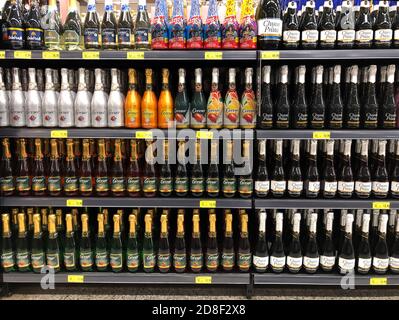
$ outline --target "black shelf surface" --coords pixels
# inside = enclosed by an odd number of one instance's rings
[[[192,129],[173,129],[169,130],[157,129],[138,129],[116,128],[17,128],[8,127],[0,129],[0,137],[19,138],[33,137],[38,138],[122,138],[161,139],[165,138],[170,139],[190,138],[217,139],[254,139],[254,130],[250,129],[235,129],[231,130],[227,129],[222,129],[218,130],[214,129],[200,129],[196,130]]]
[[[399,209],[399,200],[387,199],[370,199],[366,200],[354,199],[323,199],[315,198],[317,199],[289,198],[283,198],[279,199],[273,198],[267,198],[263,199],[255,199],[255,208],[278,209],[307,209],[311,208],[318,209]]]
[[[123,207],[166,208],[233,208],[252,209],[252,199],[228,198],[214,198],[166,197],[143,198],[125,197],[19,197],[15,197],[4,197],[0,198],[0,206],[33,206],[44,207],[48,206],[57,207]]]
[[[60,284],[69,283],[92,284],[143,284],[183,284],[191,285],[195,284],[220,285],[224,284],[235,285],[246,285],[250,284],[250,273],[200,273],[196,274],[190,273],[184,273],[180,274],[174,273],[146,273],[140,272],[134,273],[122,272],[124,273],[101,272],[71,273],[61,272],[54,274],[55,282]],[[11,273],[3,273],[2,277],[4,283],[40,283],[44,274],[15,272]]]
[[[256,134],[257,138],[268,139],[321,139],[325,136],[331,139],[399,139],[399,129],[391,130],[323,130],[263,130],[257,129]]]
[[[62,51],[22,50],[6,50],[4,58],[7,59],[19,59],[26,60],[30,59],[37,60],[114,60],[166,60],[225,60],[257,60],[257,50],[174,50],[154,50],[142,51],[138,50],[122,51],[85,50],[81,51]]]
[[[344,276],[337,273],[333,274],[291,274],[287,273],[281,274],[270,273],[260,274],[255,273],[253,276],[254,278],[254,285],[258,285],[303,286],[303,285],[310,286],[341,286],[344,288],[356,288],[356,286],[395,286],[399,285],[399,275],[388,274],[386,275],[348,275]]]

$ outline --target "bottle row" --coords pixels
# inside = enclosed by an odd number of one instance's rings
[[[227,73],[219,74],[219,68],[207,69],[205,82],[208,98],[205,97],[202,69],[198,68],[189,73],[191,79],[186,85],[186,70],[181,68],[176,73],[171,75],[169,69],[161,69],[161,85],[159,86],[152,69],[145,69],[145,74],[138,73],[135,69],[129,69],[127,74],[119,69],[104,70],[100,69],[90,70],[81,68],[77,71],[69,69],[56,70],[52,69],[25,69],[13,68],[11,69],[0,69],[0,126],[25,127],[74,127],[85,128],[89,127],[162,128],[216,128],[255,128],[257,108],[255,93],[253,89],[253,69],[238,70],[238,80],[245,79],[241,86],[241,98],[238,94],[236,83],[237,70],[233,67],[228,70],[228,87],[223,99],[220,77],[226,77]],[[178,78],[176,92],[173,97],[170,76]],[[156,92],[157,87],[161,87],[158,98]],[[192,89],[190,101],[188,93]],[[3,70],[6,76],[3,82]],[[124,89],[128,81],[127,91]]]
[[[107,209],[84,209],[79,213],[78,209],[62,210],[31,208],[12,208],[10,213],[2,212],[1,265],[3,271],[32,271],[40,273],[45,265],[57,272],[61,270],[132,272],[140,271],[179,272],[256,271],[260,273],[271,271],[276,273],[287,272],[295,273],[304,272],[313,274],[319,271],[345,273],[352,272],[363,274],[372,273],[383,274],[388,272],[399,273],[399,217],[396,210],[300,210],[258,210],[254,217],[243,209],[218,211],[214,209],[203,211],[196,209],[189,213],[182,209],[176,210],[133,209],[129,212],[125,209],[118,209],[113,214]]]
[[[283,65],[273,72],[271,66],[264,66],[262,70],[261,106],[260,114],[258,118],[258,127],[265,129],[277,128],[282,129],[286,128],[303,129],[307,128],[320,129],[339,129],[343,128],[354,129],[363,128],[367,129],[382,128],[386,129],[398,127],[397,114],[399,103],[398,87],[394,88],[396,65],[380,66],[378,75],[376,65],[360,67],[355,64],[344,69],[339,64],[332,67],[324,67],[320,65],[312,68],[308,73],[305,64],[289,70],[288,65]],[[271,77],[275,73],[275,80]],[[340,74],[345,74],[345,78]]]
[[[217,197],[222,195],[226,197],[240,196],[248,199],[253,193],[253,184],[251,156],[251,144],[250,140],[237,141],[227,140],[223,157],[218,141],[212,141],[208,153],[208,141],[179,141],[177,145],[170,146],[171,142],[163,140],[157,142],[147,141],[146,147],[142,141],[134,140],[126,141],[121,139],[109,140],[100,139],[96,141],[92,139],[74,140],[70,139],[62,140],[19,139],[10,144],[9,139],[5,137],[2,141],[1,178],[0,183],[2,196],[18,195],[23,196],[31,195],[40,196],[48,195],[53,196],[65,195],[70,196],[110,196],[153,197],[157,195],[164,196],[204,196]]]

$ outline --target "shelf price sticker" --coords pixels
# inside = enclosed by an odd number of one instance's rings
[[[196,134],[196,138],[199,139],[213,139],[213,132],[211,131],[197,131]]]
[[[129,51],[131,52],[127,52],[127,59],[136,60],[140,60],[145,59],[145,53],[142,51]]]
[[[276,60],[280,59],[280,52],[278,51],[265,51],[261,52],[261,59],[264,60]]]
[[[380,285],[378,286],[387,285],[388,283],[388,279],[385,277],[373,277],[371,278],[370,279],[370,285]]]
[[[56,51],[43,51],[42,54],[42,58],[45,59],[60,59],[60,52]]]
[[[216,208],[216,200],[200,200],[200,208]]]
[[[376,209],[376,210],[380,209],[387,210],[385,209],[390,209],[390,202],[386,202],[378,201],[377,202],[373,202],[372,205],[372,209]]]
[[[5,59],[6,57],[6,52],[4,51],[0,51],[0,59]]]
[[[100,52],[98,51],[85,51],[82,53],[82,57],[83,59],[92,60],[100,59]]]
[[[67,202],[66,203],[67,207],[82,207],[83,205],[83,200],[81,199],[67,199]]]
[[[51,138],[68,138],[68,131],[66,130],[51,130]]]
[[[135,135],[136,139],[153,139],[153,133],[150,131],[136,131]]]
[[[223,58],[223,52],[216,52],[208,51],[210,52],[205,52],[205,60],[222,60]]]
[[[196,276],[195,279],[195,283],[198,284],[212,284],[212,276]]]
[[[313,139],[330,139],[331,137],[331,132],[327,131],[317,131],[313,132],[313,136],[312,134]]]
[[[84,283],[84,275],[68,275],[67,278],[67,282],[70,283]]]
[[[32,52],[30,51],[15,51],[14,54],[14,58],[17,59],[31,59],[32,57]]]

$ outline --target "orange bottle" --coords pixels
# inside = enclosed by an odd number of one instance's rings
[[[158,128],[164,129],[173,127],[173,123],[174,117],[173,111],[174,107],[173,100],[169,87],[169,69],[162,69],[162,90],[158,102]]]
[[[141,109],[140,111],[141,103],[141,97],[137,89],[137,74],[135,69],[129,69],[128,73],[129,77],[129,90],[126,97],[125,104],[125,127],[130,128],[141,128]]]
[[[141,116],[142,128],[148,129],[157,128],[157,99],[155,94],[153,90],[152,81],[152,76],[153,72],[152,69],[145,69],[146,83],[146,89],[143,95],[141,102]]]

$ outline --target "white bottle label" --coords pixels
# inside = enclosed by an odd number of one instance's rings
[[[318,41],[318,34],[319,36],[318,30],[304,30],[303,32],[302,30],[301,38],[303,42],[310,43],[314,43]]]
[[[258,20],[258,35],[262,37],[266,40],[280,40],[280,39],[282,35],[283,23],[281,19],[275,18],[265,18],[267,19],[262,19]]]
[[[268,181],[255,181],[255,191],[263,193],[267,193],[269,191],[270,187],[270,182]]]
[[[332,256],[322,256],[324,255],[320,256],[320,265],[324,267],[329,268],[333,267],[335,264],[336,258]]]
[[[371,192],[372,184],[371,182],[366,182],[356,181],[355,186],[355,191],[359,193],[369,193]]]
[[[392,40],[393,32],[391,29],[382,29],[378,30],[375,30],[375,40],[383,42],[388,42]]]
[[[355,30],[341,30],[339,31],[338,32],[338,41],[341,42],[353,42],[355,39]]]
[[[286,181],[278,181],[272,180],[271,183],[271,190],[275,191],[276,192],[284,192],[286,189]]]
[[[393,269],[399,269],[399,258],[391,257],[390,256],[389,262],[390,268]]]
[[[339,181],[338,184],[338,191],[341,192],[353,192],[354,188],[354,182],[349,182]]]
[[[358,258],[358,269],[367,270],[371,268],[372,259],[370,258],[366,259],[360,258]]]
[[[286,257],[275,257],[271,256],[270,259],[270,265],[275,268],[283,268],[285,265],[286,261]]]
[[[331,182],[325,181],[324,184],[324,191],[326,192],[333,193],[337,191],[337,187],[338,185],[337,181],[333,182]]]
[[[355,266],[355,259],[345,259],[340,257],[338,260],[338,266],[339,266],[341,270],[346,271],[350,271],[354,270]]]
[[[399,40],[399,29],[398,29],[394,31],[394,40]]]
[[[269,263],[269,258],[268,256],[264,257],[255,256],[254,254],[253,258],[253,262],[254,266],[258,267],[259,268],[267,268],[267,267]]]
[[[395,181],[392,181],[391,184],[391,191],[393,192],[397,192],[395,193],[399,192],[399,182]]]
[[[336,40],[337,35],[335,30],[324,30],[320,31],[320,41],[328,43],[334,43]]]
[[[306,257],[306,255],[303,260],[304,267],[308,269],[317,269],[319,265],[319,257],[315,258]]]
[[[377,269],[387,269],[389,265],[389,258],[385,259],[381,259],[376,257],[373,257],[373,267]]]
[[[293,257],[287,256],[287,266],[292,269],[300,269],[302,267],[303,259],[302,257]]]
[[[315,192],[315,193],[319,192],[320,188],[320,182],[318,181],[308,181],[307,186],[308,186],[307,190],[310,192]]]
[[[369,42],[373,40],[373,35],[374,37],[373,30],[371,29],[366,29],[364,30],[360,30],[356,31],[356,41],[361,42]]]
[[[300,41],[300,31],[296,30],[287,30],[283,32],[283,41],[287,43],[296,43]]]
[[[293,181],[289,180],[288,183],[288,191],[291,192],[302,192],[303,188],[303,182],[301,181]]]
[[[373,182],[372,183],[372,188],[373,192],[377,192],[386,193],[389,191],[389,182],[381,182],[375,181]]]

